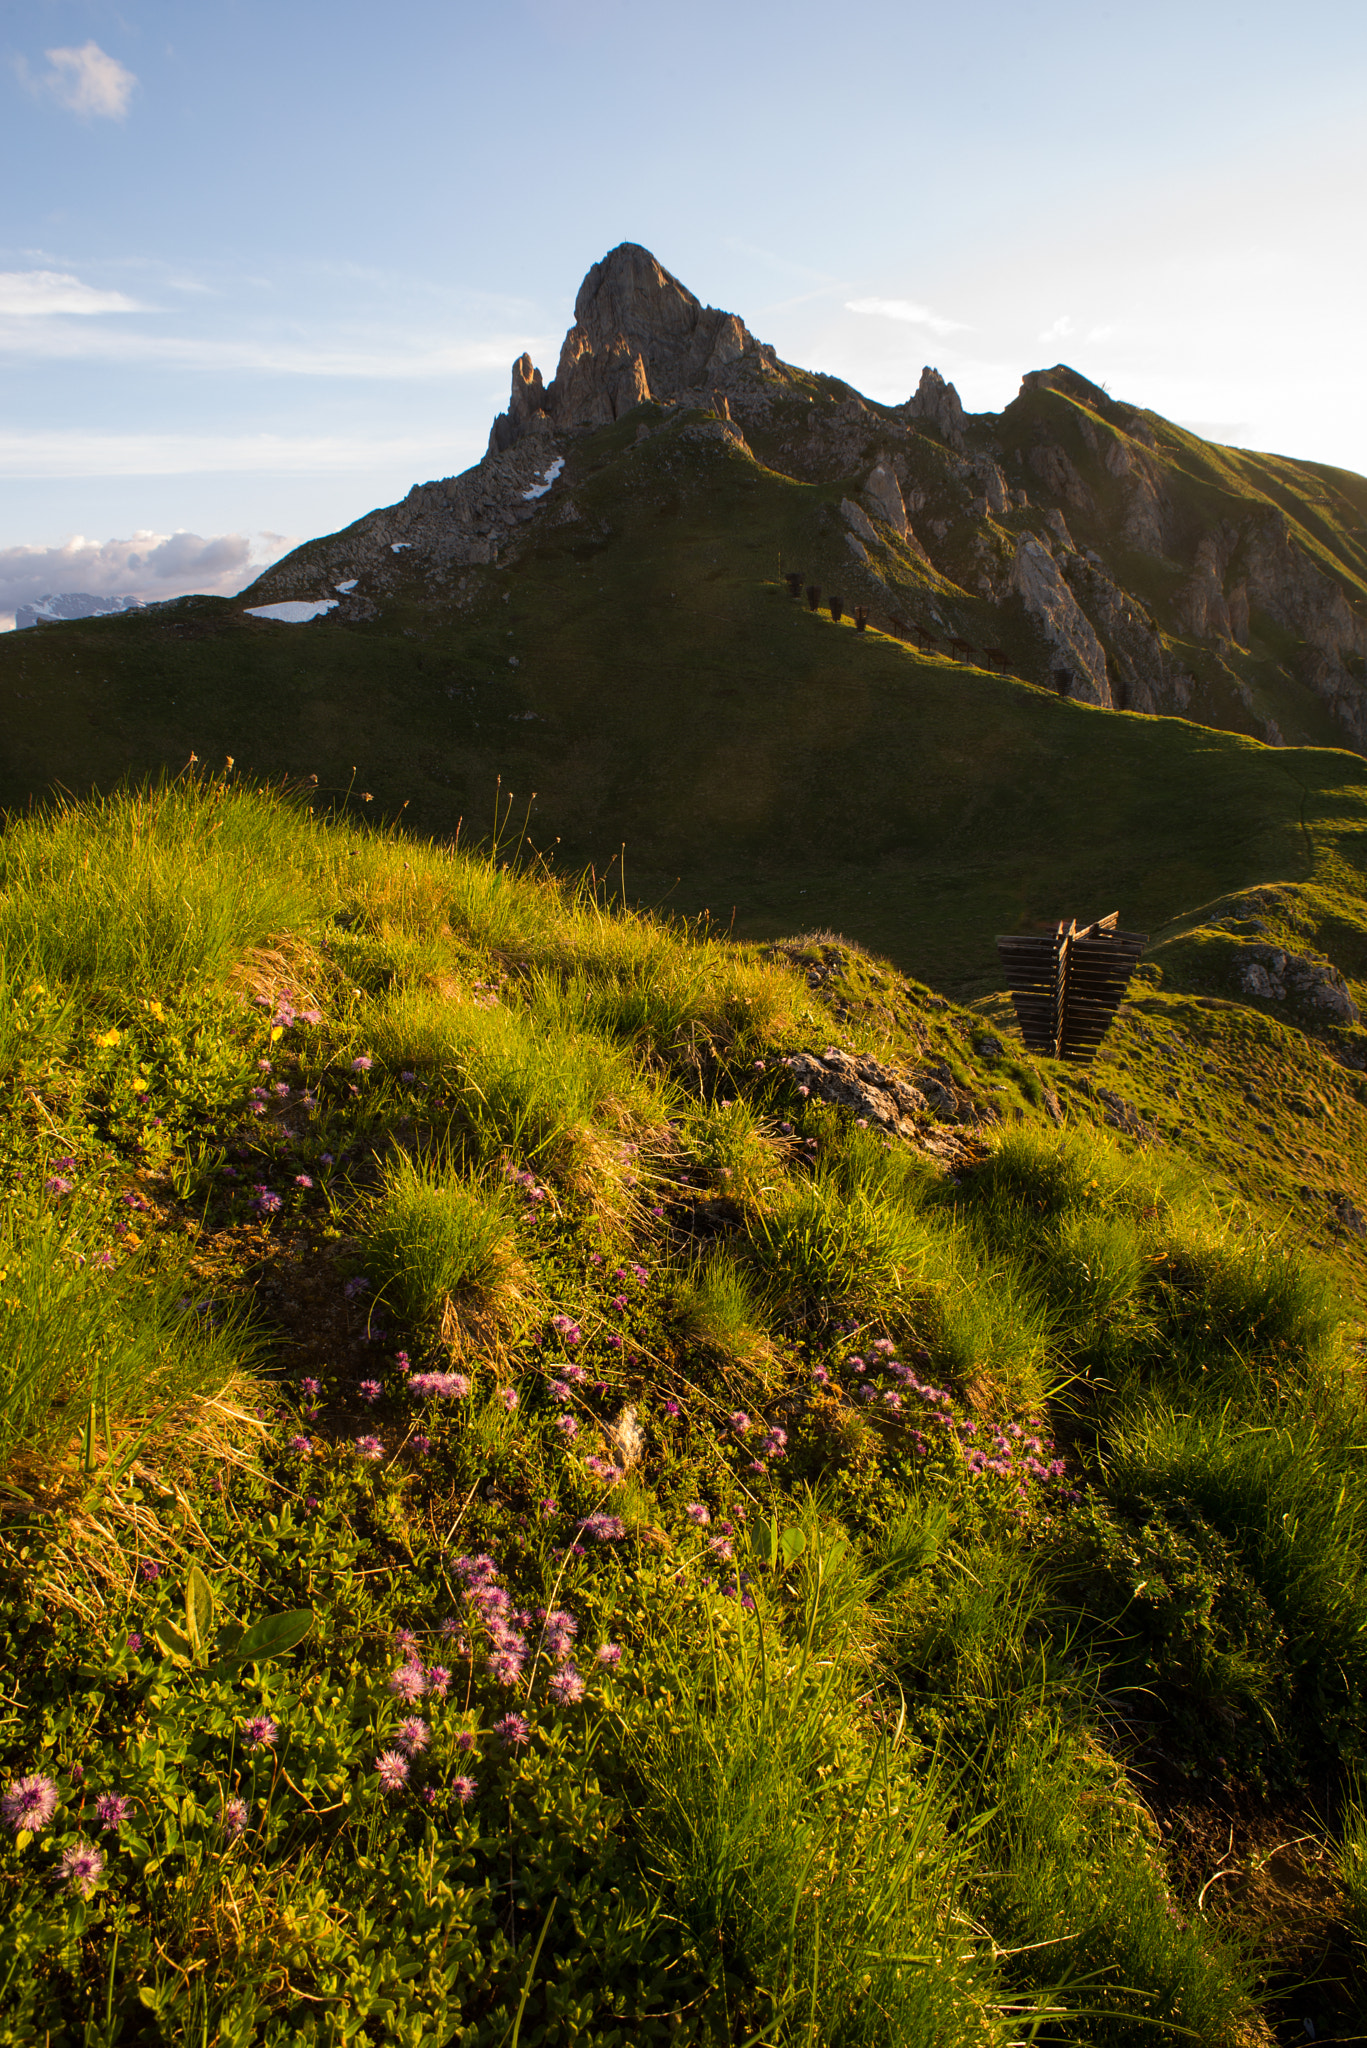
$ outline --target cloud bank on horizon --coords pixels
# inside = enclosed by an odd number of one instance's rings
[[[189,532],[164,534],[143,530],[129,537],[101,543],[77,535],[61,546],[16,546],[0,549],[0,630],[12,629],[17,609],[47,596],[80,591],[99,597],[135,596],[146,602],[187,594],[234,595],[295,543],[296,537],[276,533],[224,534],[208,538]]]

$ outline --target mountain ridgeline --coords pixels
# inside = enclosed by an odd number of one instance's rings
[[[1343,471],[1215,446],[1108,393],[1064,365],[1026,374],[1018,398],[1000,414],[965,415],[954,387],[928,366],[905,404],[880,406],[841,382],[786,366],[733,315],[705,308],[644,249],[626,244],[586,276],[551,385],[525,354],[513,367],[509,409],[494,422],[486,459],[465,475],[427,484],[328,543],[302,549],[268,572],[257,591],[332,596],[317,572],[351,582],[344,609],[358,617],[419,570],[433,589],[461,589],[461,572],[510,559],[536,528],[593,527],[569,477],[548,485],[551,469],[601,430],[632,418],[632,446],[679,428],[683,418],[774,478],[809,487],[805,528],[783,535],[786,566],[886,629],[1108,708],[1182,715],[1273,743],[1367,745],[1367,481]]]
[[[933,368],[903,405],[877,405],[838,380],[786,365],[734,315],[706,308],[643,249],[626,243],[589,270],[551,382],[523,355],[481,462],[294,551],[234,600],[197,598],[10,635],[0,645],[0,802],[19,807],[56,786],[81,792],[198,758],[257,776],[317,776],[321,793],[442,837],[487,832],[497,788],[514,791],[532,843],[567,866],[611,867],[626,844],[626,894],[720,917],[742,936],[836,927],[936,984],[973,996],[999,985],[992,935],[1119,906],[1128,925],[1170,937],[1210,917],[1240,914],[1239,892],[1356,877],[1367,775],[1367,480],[1321,466],[1213,446],[1061,368],[1032,372],[1002,414],[971,416]],[[1350,981],[1363,971],[1367,908],[1334,912],[1333,962]],[[1292,952],[1328,945],[1325,905],[1300,896]],[[306,625],[257,614],[278,605],[318,611]]]

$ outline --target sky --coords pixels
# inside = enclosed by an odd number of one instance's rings
[[[390,0],[382,11],[347,0],[2,0],[0,46],[0,623],[46,592],[232,594],[289,547],[478,460],[522,349],[551,376],[583,272],[618,241],[640,241],[705,302],[736,312],[786,360],[841,376],[877,399],[906,398],[929,362],[955,383],[968,410],[999,410],[1027,370],[1064,360],[1111,391],[1219,440],[1367,470],[1367,122],[1367,4],[1362,0],[954,0],[853,0],[841,9],[806,1]]]

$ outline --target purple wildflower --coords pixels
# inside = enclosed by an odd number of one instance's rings
[[[388,1793],[398,1792],[406,1785],[409,1773],[409,1763],[407,1758],[397,1750],[392,1749],[382,1752],[375,1760],[374,1767],[379,1776],[382,1789]]]
[[[725,1537],[715,1537],[709,1541],[708,1547],[712,1554],[722,1561],[731,1561],[734,1556],[734,1549],[730,1540]]]
[[[131,1804],[128,1798],[114,1793],[105,1793],[96,1801],[96,1813],[103,1830],[117,1832],[129,1813]]]
[[[345,1299],[350,1300],[356,1298],[359,1294],[370,1291],[370,1283],[367,1277],[361,1276],[355,1276],[345,1283],[343,1291]]]
[[[529,1724],[523,1715],[510,1711],[494,1724],[494,1732],[498,1734],[505,1747],[511,1749],[524,1745],[529,1741],[530,1733]]]
[[[433,1441],[429,1436],[420,1433],[411,1438],[411,1447],[418,1456],[426,1456],[431,1450]]]
[[[709,1526],[711,1518],[709,1510],[704,1503],[697,1502],[686,1505],[685,1514],[689,1522],[699,1527]]]
[[[277,1722],[269,1716],[257,1716],[249,1719],[244,1725],[242,1731],[248,1741],[250,1748],[254,1750],[273,1746],[278,1738],[279,1731]]]
[[[355,1439],[355,1447],[360,1456],[367,1461],[376,1461],[384,1456],[384,1447],[380,1439],[372,1435],[365,1435]]]
[[[626,1534],[626,1525],[621,1517],[605,1513],[596,1513],[585,1519],[580,1525],[581,1531],[600,1541],[614,1541],[623,1539]]]
[[[60,1196],[68,1194],[72,1191],[74,1183],[68,1178],[59,1174],[53,1174],[47,1178],[44,1184],[46,1192]]]
[[[282,1199],[279,1194],[266,1190],[255,1198],[254,1207],[262,1214],[272,1214],[278,1212],[282,1206]]]
[[[321,1389],[320,1383],[316,1378],[308,1377],[301,1380],[301,1389],[304,1394],[311,1399],[315,1399],[320,1395]]]
[[[247,1809],[245,1801],[237,1796],[226,1801],[220,1809],[220,1824],[224,1832],[231,1838],[239,1836],[244,1830],[247,1819]]]
[[[547,1689],[551,1698],[560,1704],[574,1704],[582,1700],[585,1690],[584,1680],[572,1665],[566,1664],[549,1678]]]
[[[135,1632],[129,1635],[127,1639],[127,1649],[134,1654],[138,1653],[142,1646],[142,1636]]]
[[[373,1062],[370,1056],[363,1054],[354,1058],[351,1063],[351,1071],[359,1073],[366,1073],[371,1069]]]
[[[55,1814],[57,1803],[57,1787],[52,1777],[36,1774],[14,1781],[0,1800],[0,1819],[17,1832],[23,1830],[37,1834],[47,1827]]]
[[[671,1419],[677,1419],[681,1413],[680,1403],[671,1398],[666,1400],[663,1404],[664,1414]]]
[[[408,1704],[414,1704],[422,1698],[427,1689],[427,1679],[421,1663],[407,1662],[396,1668],[387,1681],[389,1690],[398,1698]]]
[[[311,1440],[306,1435],[296,1434],[289,1439],[288,1448],[301,1457],[311,1456],[313,1447]]]
[[[306,1173],[301,1173],[295,1176],[294,1184],[306,1190],[314,1188],[314,1180]]]
[[[402,1722],[394,1738],[397,1745],[410,1758],[415,1758],[430,1742],[430,1731],[426,1723],[419,1717],[409,1717]]]
[[[622,1655],[621,1645],[610,1641],[606,1641],[598,1647],[596,1654],[596,1662],[603,1666],[614,1667],[620,1663]]]
[[[372,1405],[381,1397],[382,1389],[380,1383],[374,1380],[365,1380],[359,1384],[358,1393],[361,1400]]]
[[[477,1789],[477,1781],[469,1775],[460,1775],[452,1780],[452,1789],[462,1805],[466,1804],[475,1796]]]
[[[98,1846],[79,1840],[63,1851],[61,1862],[62,1872],[71,1888],[87,1901],[91,1897],[104,1870],[105,1858]]]
[[[729,1420],[730,1427],[735,1434],[741,1435],[747,1432],[751,1426],[751,1418],[746,1412],[737,1410],[731,1413]]]
[[[465,1375],[456,1373],[421,1372],[410,1375],[408,1382],[409,1390],[417,1394],[453,1398],[464,1398],[468,1396],[471,1384]]]
[[[152,1560],[144,1560],[139,1567],[139,1576],[146,1582],[156,1582],[160,1577],[161,1569],[159,1564]]]
[[[440,1700],[445,1699],[450,1685],[451,1673],[447,1667],[435,1665],[427,1670],[427,1689],[433,1697]]]
[[[563,1414],[556,1418],[556,1428],[568,1438],[572,1439],[578,1434],[579,1424],[573,1416],[568,1414]]]
[[[511,1413],[518,1407],[518,1395],[516,1390],[511,1387],[506,1387],[499,1390],[499,1397],[506,1409]]]

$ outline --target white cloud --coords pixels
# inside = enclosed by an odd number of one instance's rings
[[[856,313],[874,315],[906,323],[924,326],[937,335],[947,335],[954,332],[967,331],[965,323],[947,318],[920,304],[902,299],[868,297],[846,303],[846,309]]]
[[[450,441],[444,446],[431,435],[369,439],[357,437],[248,435],[102,434],[73,430],[29,431],[0,429],[0,478],[19,479],[74,477],[177,475],[217,473],[276,475],[293,474],[359,474],[402,467],[414,473],[448,474],[461,453]]]
[[[1050,342],[1072,336],[1076,331],[1071,316],[1064,314],[1057,319],[1047,328],[1039,332],[1037,338],[1041,342]]]
[[[121,119],[125,116],[137,80],[133,74],[91,40],[79,48],[52,48],[45,53],[52,68],[39,82],[59,104],[77,115]]]
[[[61,547],[18,546],[0,550],[0,614],[49,594],[83,592],[98,596],[134,595],[150,600],[191,593],[233,595],[294,544],[292,536],[225,534],[206,539],[188,531],[166,535],[143,529],[130,538],[99,543],[77,535]]]
[[[85,284],[71,274],[39,270],[24,272],[0,271],[0,317],[26,319],[54,315],[87,315],[141,310],[137,303],[120,292],[102,290]]]

